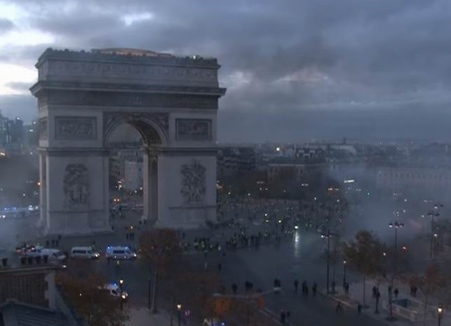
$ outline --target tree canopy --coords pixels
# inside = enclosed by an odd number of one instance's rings
[[[343,252],[350,267],[367,276],[373,276],[383,272],[385,263],[383,252],[385,251],[384,247],[377,237],[370,232],[365,230],[363,230],[358,232],[353,240],[343,244]]]
[[[182,251],[176,231],[169,229],[158,229],[147,231],[141,234],[139,241],[140,256],[149,262],[156,268],[157,268],[159,273],[163,275],[167,275],[175,269],[176,264],[181,258]]]
[[[129,318],[126,308],[121,309],[120,300],[116,297],[111,296],[108,291],[102,289],[106,283],[103,277],[97,274],[91,274],[82,278],[64,272],[57,275],[56,281],[64,297],[75,311],[77,315],[81,317],[86,321],[88,325],[105,326],[123,326]]]

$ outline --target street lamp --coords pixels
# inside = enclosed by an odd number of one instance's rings
[[[179,304],[177,304],[178,318],[178,326],[181,326],[181,310],[182,306],[179,302]]]
[[[119,280],[120,297],[120,307],[122,311],[123,309],[124,300],[123,293],[123,286],[124,280],[122,279]]]
[[[398,228],[401,228],[405,225],[402,223],[398,223],[400,222],[396,221],[393,223],[389,223],[389,227],[392,228],[394,228],[395,232],[394,247],[394,275],[396,275],[397,269],[397,244]]]
[[[393,270],[393,274],[390,281],[389,302],[390,309],[390,313],[389,320],[394,320],[393,315],[392,293],[393,287],[393,281],[397,271],[397,244],[398,228],[402,228],[404,226],[403,223],[401,223],[397,221],[388,224],[390,228],[394,228],[395,232],[394,247],[394,253]]]
[[[441,322],[443,311],[443,309],[441,305],[439,305],[437,309],[438,313],[438,326],[442,325],[441,324]]]
[[[432,249],[432,259],[435,259],[436,257],[437,246],[438,240],[438,234],[436,233],[434,233],[432,238],[433,240],[431,247]]]
[[[347,261],[345,260],[343,260],[343,286],[347,285],[346,284],[346,279],[347,265]]]
[[[433,233],[435,228],[434,227],[435,222],[434,219],[435,217],[439,217],[440,216],[439,209],[443,207],[443,204],[439,203],[435,203],[432,211],[427,214],[431,217],[431,231],[430,250],[430,257],[431,259],[434,258],[434,235]]]
[[[328,230],[326,234],[322,234],[321,237],[323,238],[327,238],[327,253],[326,251],[327,271],[326,289],[327,293],[331,292],[329,290],[330,270],[330,239],[331,237],[336,235]]]

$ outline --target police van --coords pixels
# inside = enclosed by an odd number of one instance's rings
[[[106,249],[105,257],[108,259],[120,259],[129,260],[136,259],[137,255],[130,247],[126,246],[108,246]]]

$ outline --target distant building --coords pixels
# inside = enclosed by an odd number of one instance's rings
[[[20,117],[16,117],[15,119],[10,119],[3,117],[0,112],[0,156],[29,155],[34,154],[38,144],[38,134],[37,125],[35,121],[29,125],[25,125]]]
[[[217,163],[217,169],[218,177],[223,177],[231,175],[240,172],[253,171],[256,167],[256,157],[254,148],[248,147],[223,147],[218,150]]]
[[[133,191],[142,190],[143,184],[143,164],[142,160],[138,161],[125,161],[124,168],[124,172],[123,185],[125,189],[129,191]]]
[[[109,167],[109,172],[110,178],[118,181],[125,178],[125,161],[136,162],[142,160],[142,153],[139,147],[139,143],[123,143],[121,144],[117,144],[110,150]]]
[[[451,171],[447,168],[435,168],[405,165],[403,166],[389,166],[377,168],[376,177],[378,187],[395,191],[413,191],[417,193],[423,193],[428,197],[437,197],[448,193],[451,189]]]
[[[311,161],[315,161],[320,162],[318,161],[324,160],[325,154],[325,152],[323,148],[319,147],[313,147],[303,146],[295,149],[295,157],[302,160],[307,161],[305,162]]]
[[[8,124],[8,119],[7,118],[2,116],[1,111],[0,114],[0,147],[3,148],[9,143]]]
[[[24,127],[23,120],[19,117],[17,117],[13,120],[8,120],[7,127],[8,131],[8,139],[10,144],[23,144],[24,136]]]
[[[328,166],[327,164],[317,163],[307,163],[303,160],[299,160],[284,158],[280,158],[270,161],[267,169],[268,181],[269,184],[275,182],[280,178],[284,176],[292,176],[297,181],[301,182],[308,179],[315,174],[321,172],[325,171]]]

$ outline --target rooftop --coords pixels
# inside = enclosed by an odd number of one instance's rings
[[[177,66],[193,66],[218,69],[221,66],[219,66],[216,58],[208,58],[197,55],[187,56],[178,56],[171,54],[142,49],[116,48],[98,49],[76,51],[67,49],[59,49],[47,48],[43,54],[39,58],[36,67],[39,67],[46,59],[86,61],[113,62],[120,62],[127,61],[127,63],[133,62],[139,64],[160,64]]]
[[[157,52],[149,50],[136,49],[128,48],[107,48],[105,49],[92,49],[91,52],[94,53],[104,54],[119,55],[137,56],[156,57],[174,57],[174,55],[167,53]]]
[[[69,325],[69,319],[61,312],[32,305],[21,303],[14,300],[10,300],[0,306],[0,325],[9,326],[64,326]]]

